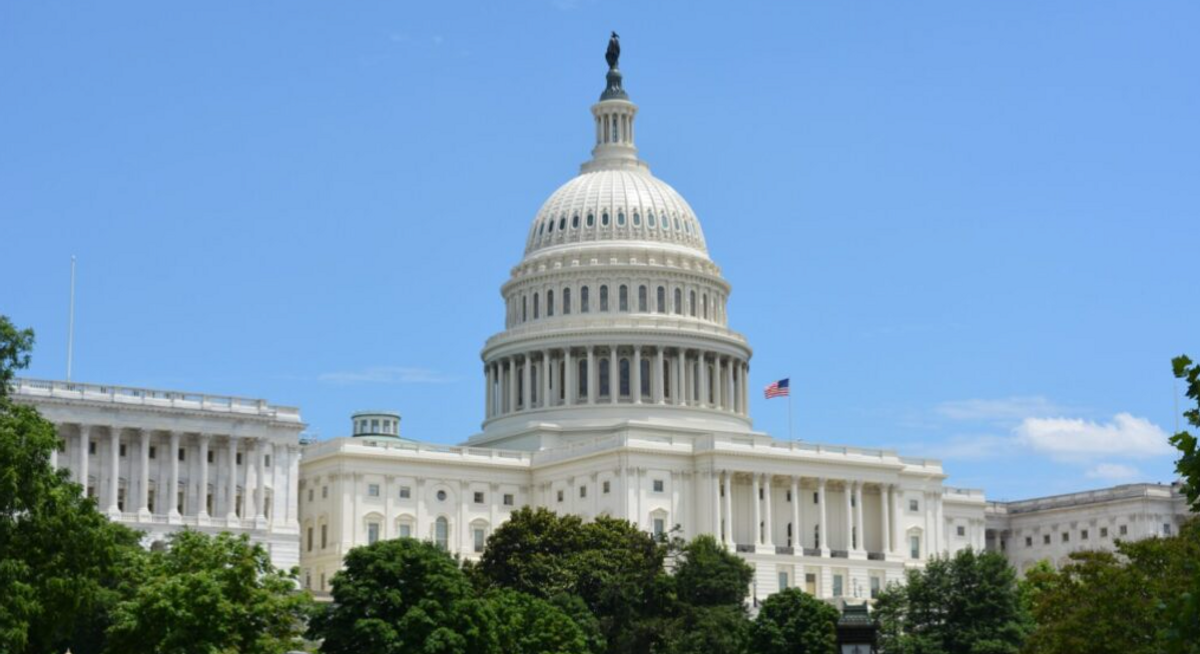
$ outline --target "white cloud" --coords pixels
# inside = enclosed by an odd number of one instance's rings
[[[1128,465],[1109,463],[1101,463],[1089,469],[1085,474],[1087,478],[1117,481],[1130,479],[1138,476],[1140,472],[1137,468]]]
[[[927,448],[931,457],[947,460],[981,460],[997,458],[1013,454],[1018,450],[1018,445],[1013,438],[1009,437],[990,434],[961,434],[952,436],[945,441],[938,443],[931,448]]]
[[[1167,454],[1172,451],[1165,432],[1156,425],[1145,419],[1132,416],[1128,412],[1115,415],[1111,422],[1101,423],[1083,419],[1030,417],[1024,419],[1014,432],[1018,441],[1038,452],[1047,454],[1054,458],[1078,461],[1116,455],[1137,458],[1144,458]]]
[[[1042,396],[1017,396],[1008,398],[990,399],[971,399],[943,402],[935,408],[936,413],[942,417],[953,420],[964,421],[1015,422],[1032,417],[1047,417],[1069,413],[1070,409],[1055,403]]]
[[[413,367],[385,366],[377,366],[355,371],[342,371],[322,373],[316,378],[320,381],[337,384],[353,384],[364,383],[387,384],[438,384],[454,382],[454,378],[432,370]]]

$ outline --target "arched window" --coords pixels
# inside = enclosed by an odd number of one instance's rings
[[[650,383],[651,363],[650,359],[647,357],[641,359],[640,366],[640,391],[643,398],[651,396]]]
[[[558,227],[560,231],[564,230],[566,225],[566,217],[565,215],[560,218]]]
[[[554,295],[553,290],[546,291],[546,313],[547,317],[552,317],[554,314]]]
[[[628,297],[628,287],[622,284],[619,288],[619,311],[626,312],[629,310]]]
[[[522,305],[521,314],[521,321],[523,322],[527,321],[527,313],[528,306],[527,297],[523,295],[521,301],[521,307]]]
[[[535,320],[539,318],[539,294],[535,292],[533,295],[533,317]]]
[[[571,312],[571,288],[564,288],[562,292],[562,311],[564,315],[569,315]]]
[[[435,522],[435,542],[436,546],[444,550],[448,549],[448,544],[449,526],[447,518],[443,516],[437,518]]]
[[[588,363],[586,359],[581,359],[578,361],[577,372],[577,384],[578,396],[581,398],[586,398],[588,393],[588,382],[589,378],[588,371]]]
[[[648,312],[647,299],[647,286],[641,285],[638,292],[638,312]]]
[[[606,312],[609,310],[608,293],[608,289],[607,285],[600,285],[600,312]]]
[[[617,222],[617,226],[621,227],[625,226],[626,221],[624,211],[618,211]]]
[[[641,217],[639,211],[635,210],[632,215],[633,219],[633,226],[637,227],[641,227]]]
[[[656,300],[656,308],[658,313],[666,313],[667,309],[666,294],[665,287],[661,286],[657,287]]]
[[[538,235],[539,237],[543,235],[545,231],[546,227],[546,223],[544,221],[540,223],[538,230]]]
[[[703,318],[707,320],[709,316],[708,307],[708,297],[706,293],[702,297],[702,314]]]
[[[653,211],[648,211],[647,216],[647,221],[648,227],[652,228],[656,228],[656,219]]]
[[[689,312],[691,317],[696,317],[697,313],[696,298],[696,293],[694,290],[689,292]]]
[[[583,313],[588,313],[590,309],[589,304],[589,289],[586,285],[580,288],[580,311]]]
[[[573,229],[577,229],[579,226],[579,217],[577,214],[572,216],[572,223],[571,225]]]
[[[609,361],[607,358],[603,358],[598,361],[599,383],[599,396],[608,396],[610,392]]]
[[[621,397],[626,397],[631,395],[630,385],[630,363],[629,359],[623,358],[619,360],[619,392]]]
[[[593,227],[595,223],[595,218],[594,214],[589,212],[586,218],[586,226],[589,228]]]
[[[686,233],[690,235],[692,231],[690,221],[689,221],[685,219],[684,224],[685,229]]]
[[[682,299],[682,294],[681,289],[677,288],[674,291],[674,314],[683,314]]]
[[[550,233],[553,233],[554,229],[554,220],[551,218],[548,222],[548,230],[546,230]]]
[[[601,225],[604,227],[608,227],[610,222],[609,214],[607,211],[603,211],[601,219]]]

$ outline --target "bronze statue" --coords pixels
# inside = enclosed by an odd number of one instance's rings
[[[605,57],[610,69],[617,69],[620,55],[620,50],[619,35],[613,30],[609,41]]]

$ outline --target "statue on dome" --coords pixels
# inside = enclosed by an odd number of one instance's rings
[[[605,57],[610,69],[617,69],[620,55],[620,50],[619,35],[613,30],[609,41]]]

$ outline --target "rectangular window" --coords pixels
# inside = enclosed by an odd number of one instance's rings
[[[186,450],[183,448],[179,448],[178,453],[178,460],[182,462],[183,461],[185,461],[185,454]]]
[[[486,538],[484,529],[480,528],[473,529],[474,548],[474,552],[478,553],[483,552]]]
[[[506,506],[513,506],[515,503],[515,498],[513,494],[503,494],[503,504]]]
[[[399,527],[399,534],[401,538],[411,538],[412,536],[411,532],[412,528],[410,524],[401,524]]]
[[[310,503],[314,500],[314,489],[310,488],[309,488],[307,492],[307,498]]]
[[[611,485],[610,481],[607,480],[602,482],[602,493],[606,494],[610,493]]]
[[[379,538],[379,523],[371,522],[367,524],[368,538],[368,545],[376,543]]]
[[[1167,536],[1170,536],[1172,532],[1170,523],[1164,523],[1163,526],[1163,534]]]
[[[156,447],[154,446],[150,446],[149,449],[149,458],[152,459],[156,459]]]
[[[1043,544],[1045,545],[1049,545],[1051,540],[1051,538],[1049,534],[1045,534],[1044,536],[1043,534]]]
[[[1119,535],[1124,536],[1128,534],[1128,532],[1127,525],[1120,525],[1119,528]]]
[[[207,453],[207,462],[211,464],[214,463],[214,451],[210,450]]]
[[[1106,527],[1101,527],[1100,532],[1100,537],[1103,538],[1107,538],[1108,536],[1108,528]]]
[[[875,576],[871,576],[869,580],[870,586],[870,597],[873,599],[877,598],[881,590],[882,583],[880,578]]]
[[[314,536],[314,531],[313,527],[307,527],[307,551],[311,552],[313,550]]]
[[[269,468],[271,467],[271,456],[269,455],[264,455],[264,467]]]
[[[833,574],[833,584],[832,595],[835,597],[842,597],[843,593],[843,578],[841,574]]]
[[[661,537],[665,535],[665,520],[661,518],[655,518],[653,522],[653,532],[656,537]]]
[[[653,480],[653,492],[659,493],[664,492],[664,487],[665,485],[663,480]]]
[[[579,487],[579,497],[582,498],[586,498],[587,496],[587,485],[583,485]]]
[[[243,460],[243,456],[240,452],[236,454],[236,465],[242,465]]]
[[[562,490],[558,490],[556,494],[557,500],[560,503],[564,501],[564,493]]]
[[[399,499],[409,499],[411,496],[411,488],[408,486],[401,486],[399,490]]]
[[[1089,530],[1085,529],[1082,529],[1080,535],[1081,540],[1088,540],[1089,538]]]
[[[96,445],[95,441],[88,441],[88,453],[92,455],[96,454]]]
[[[791,501],[792,503],[792,495],[790,490],[789,489],[786,493],[786,502],[790,503]]]
[[[1032,541],[1033,541],[1032,537],[1027,536],[1025,539],[1025,543],[1026,547],[1032,547]]]
[[[328,486],[322,486],[322,498],[325,499],[328,497]]]
[[[121,457],[125,457],[126,455],[126,445],[122,443],[122,444],[119,445],[119,456]]]
[[[1064,544],[1065,543],[1069,542],[1069,532],[1063,532],[1061,535],[1061,540]]]
[[[819,504],[819,492],[814,492],[813,495],[813,504]]]
[[[965,535],[965,527],[960,525],[956,527],[956,532],[957,536],[962,537],[966,536]]]
[[[919,509],[919,504],[918,500],[914,499],[909,499],[909,512],[917,512]]]
[[[910,558],[915,559],[919,559],[921,553],[920,540],[919,536],[914,535],[910,537]]]
[[[380,488],[379,484],[368,484],[368,497],[379,497],[380,493]]]
[[[473,494],[474,503],[479,504],[483,504],[485,500],[485,496],[483,492],[476,491]]]
[[[778,582],[780,590],[785,590],[789,588],[789,576],[788,572],[784,571],[780,571],[778,574]]]
[[[321,525],[321,549],[325,549],[327,547],[328,525]]]

